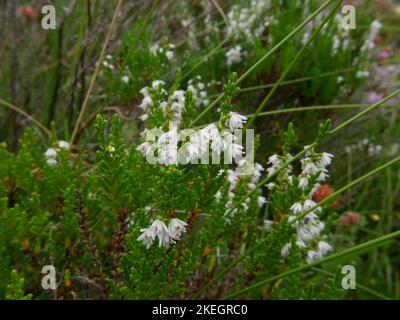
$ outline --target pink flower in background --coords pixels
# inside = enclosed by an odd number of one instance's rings
[[[374,92],[370,92],[368,95],[367,99],[367,103],[372,104],[376,103],[381,100],[385,97],[385,94],[383,93]]]
[[[372,78],[371,80],[376,83],[380,85],[380,87],[388,86],[392,83],[391,79],[396,71],[396,67],[392,65],[385,66],[381,66],[377,64],[373,68],[372,72],[371,73]]]
[[[26,18],[33,21],[34,19],[35,21],[38,17],[38,10],[35,8],[31,6],[24,5],[19,8],[20,13]]]
[[[382,60],[388,59],[391,55],[391,50],[388,48],[386,48],[382,50],[379,55],[379,59]]]
[[[359,222],[360,218],[360,214],[356,212],[353,212],[349,211],[345,213],[340,221],[341,224],[346,225],[357,225]]]

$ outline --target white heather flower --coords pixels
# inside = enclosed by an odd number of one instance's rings
[[[230,132],[226,130],[223,130],[221,133],[221,137],[225,140],[227,144],[230,144],[237,140],[237,137],[235,135]]]
[[[297,218],[297,217],[293,215],[289,215],[288,218],[288,220],[289,224],[295,227],[298,227],[296,226],[300,223],[296,220]]]
[[[249,190],[252,191],[256,189],[256,184],[254,183],[248,183],[248,185],[247,185]]]
[[[336,35],[333,38],[333,40],[332,51],[335,56],[338,52],[339,48],[341,44],[340,38]]]
[[[137,238],[137,241],[142,241],[145,245],[148,250],[150,246],[151,246],[155,238],[155,236],[153,232],[150,228],[143,228],[145,229],[141,229],[142,234]]]
[[[147,155],[149,154],[152,148],[152,144],[149,143],[149,142],[145,142],[143,143],[136,148],[136,150],[140,152],[141,153],[146,156]]]
[[[152,55],[156,55],[158,51],[160,48],[158,44],[157,43],[153,44],[150,48],[150,52]]]
[[[314,228],[312,228],[304,225],[300,225],[297,229],[297,241],[307,243],[312,241],[320,234],[315,232],[317,230]]]
[[[290,208],[291,211],[296,214],[299,214],[303,212],[303,207],[301,203],[297,202],[298,203],[293,204]]]
[[[267,202],[265,197],[261,196],[260,195],[257,199],[257,203],[260,208]]]
[[[331,246],[327,243],[323,241],[320,241],[318,244],[318,249],[320,254],[323,256],[332,251],[333,250]]]
[[[167,50],[165,54],[168,60],[172,60],[174,57],[174,52],[170,50]]]
[[[311,190],[309,194],[309,195],[311,198],[313,194],[318,190],[321,185],[318,183],[316,183]],[[318,208],[317,210],[319,210]]]
[[[193,79],[190,79],[188,83],[187,90],[187,91],[191,91],[193,95],[193,97],[196,103],[195,106],[198,107],[208,104],[207,93],[205,89],[205,84],[201,82],[195,83],[194,83]],[[197,81],[201,79],[201,77],[197,77]]]
[[[149,115],[146,113],[144,114],[140,116],[139,115],[139,119],[144,122],[145,121],[149,118]]]
[[[112,145],[108,145],[106,149],[108,151],[106,152],[113,153],[114,153],[116,149]]]
[[[153,101],[151,97],[147,96],[145,96],[142,101],[140,105],[138,107],[142,109],[143,111],[147,111],[149,106],[153,106]]]
[[[252,173],[251,182],[253,183],[257,183],[259,180],[262,174],[262,171],[264,171],[264,169],[259,163],[255,163],[253,172]]]
[[[315,239],[320,236],[320,234],[324,227],[324,223],[319,220],[316,214],[312,213],[309,213],[299,225],[297,229],[297,240],[300,241],[307,243],[314,240]]]
[[[238,209],[236,207],[233,211],[229,210],[226,211],[224,215],[228,215],[226,214],[230,213],[230,216],[233,217],[238,213]],[[230,223],[230,221],[228,218],[228,222]]]
[[[187,90],[192,92],[193,96],[195,96],[195,98],[198,94],[198,90],[193,86],[195,85],[190,84],[187,86]]]
[[[275,186],[275,183],[271,183],[273,182],[269,183],[266,185],[268,190],[273,190]]]
[[[301,176],[299,179],[298,187],[303,190],[305,190],[307,188],[309,181],[307,176]]]
[[[285,244],[283,248],[281,250],[281,256],[285,258],[285,257],[289,256],[289,251],[291,247],[291,243],[286,243],[288,244]]]
[[[321,154],[321,158],[319,164],[319,165],[323,167],[329,166],[331,163],[332,158],[334,157],[333,155],[329,153],[324,152]]]
[[[160,103],[160,107],[161,109],[164,113],[165,114],[167,110],[168,104],[168,102],[164,101]]]
[[[211,124],[207,126],[200,130],[200,134],[201,138],[204,138],[208,140],[213,140],[217,138],[218,137],[220,137],[218,129],[215,124]]]
[[[303,204],[303,211],[306,211],[314,207],[316,204],[313,200],[309,199],[306,199]]]
[[[218,136],[212,140],[211,146],[211,150],[219,155],[223,152],[222,151],[226,150],[227,146],[226,142],[222,137]]]
[[[158,237],[159,239],[159,246],[169,246],[170,235],[169,230],[165,223],[159,220],[155,220],[152,224],[150,228],[152,230],[154,237]]]
[[[273,226],[273,221],[269,220],[264,220],[264,230],[267,231],[267,232],[272,230]]]
[[[50,149],[47,149],[45,153],[45,157],[48,159],[52,159],[56,158],[58,153],[56,149],[52,148],[48,148]]]
[[[172,97],[172,98],[180,104],[184,104],[185,102],[185,91],[181,90],[177,90],[173,92]]]
[[[217,174],[217,177],[220,177],[223,173],[224,175],[225,170],[224,169],[220,169]]]
[[[296,245],[300,248],[306,248],[307,246],[305,243],[305,242],[297,240],[296,243]]]
[[[230,170],[227,170],[228,173],[227,178],[228,182],[232,185],[236,186],[237,181],[238,183],[238,178],[235,173],[234,171],[229,169]]]
[[[262,173],[260,172],[264,171],[264,169],[262,165],[258,163],[255,163],[255,171]]]
[[[273,155],[268,158],[268,163],[272,165],[273,166],[278,166],[280,163],[281,162],[278,156],[278,155],[275,154]]]
[[[319,171],[317,167],[313,162],[309,161],[307,161],[304,167],[303,172],[308,175],[313,175],[317,173]]]
[[[317,252],[313,250],[310,250],[307,252],[307,256],[306,261],[309,265],[310,264],[322,258],[320,254],[320,253]]]
[[[221,191],[218,191],[215,195],[215,197],[218,203],[222,198],[222,194]]]
[[[202,129],[201,128],[201,132],[207,134],[210,139],[215,139],[213,138],[219,137],[219,132],[217,126],[213,123],[212,123]]]
[[[165,165],[178,165],[179,160],[178,157],[178,151],[176,147],[174,146],[169,146],[166,148],[161,150],[159,154],[159,163]]]
[[[152,88],[156,90],[165,85],[165,82],[161,80],[156,80],[152,82]]]
[[[149,96],[149,88],[147,87],[143,87],[139,92],[145,97]]]
[[[379,31],[382,27],[383,26],[381,22],[377,20],[374,20],[371,25],[371,28],[375,31]]]
[[[168,227],[169,231],[170,237],[175,240],[179,240],[181,236],[184,232],[186,232],[187,223],[179,219],[175,218],[174,218],[172,219],[171,219]]]
[[[357,78],[361,79],[369,77],[370,73],[368,70],[359,70],[358,72],[357,70],[356,77]]]
[[[227,150],[228,159],[235,159],[235,160],[239,159],[243,156],[244,150],[243,146],[233,143],[227,146]]]
[[[162,134],[161,135],[158,140],[158,146],[166,145],[172,147],[176,147],[178,143],[179,139],[179,135],[176,129],[173,129],[169,131]]]
[[[232,64],[240,62],[242,58],[242,48],[239,44],[235,47],[230,49],[226,52],[227,64],[229,66],[233,65]]]
[[[123,76],[122,78],[121,76],[121,81],[126,84],[128,84],[130,80],[129,76]]]
[[[237,113],[231,112],[229,113],[230,119],[226,121],[226,125],[230,124],[229,125],[232,132],[233,131],[236,129],[242,129],[243,127],[243,123],[246,123],[247,119],[246,117]]]
[[[199,148],[196,144],[192,143],[186,143],[184,149],[185,147],[185,157],[186,163],[188,163],[199,158],[200,154],[200,152]]]
[[[61,149],[68,150],[70,146],[68,142],[61,140],[59,141],[58,142],[58,147]]]
[[[57,164],[57,160],[53,158],[48,158],[46,161],[46,162],[49,166],[53,166]]]
[[[110,69],[111,70],[115,69],[114,68],[114,66],[108,62],[107,61],[103,61],[103,66]]]

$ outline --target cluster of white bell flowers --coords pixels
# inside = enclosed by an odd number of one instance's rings
[[[243,51],[243,50],[242,46],[238,45],[228,50],[225,55],[226,57],[226,62],[228,66],[232,66],[234,64],[241,62],[241,61],[245,54]]]
[[[381,144],[376,144],[367,138],[361,140],[354,144],[349,145],[345,147],[345,152],[348,154],[359,152],[365,153],[366,152],[371,157],[379,156],[383,154],[384,148]],[[395,149],[389,154],[393,155],[397,154],[400,148],[398,144],[394,144],[392,149]]]
[[[149,163],[154,164],[168,165],[189,164],[210,164],[210,157],[212,164],[221,164],[221,157],[223,153],[224,163],[231,164],[234,162],[239,163],[244,157],[246,153],[242,143],[242,131],[243,125],[246,121],[246,117],[231,111],[222,129],[215,124],[210,124],[203,128],[198,130],[188,129],[179,129],[178,123],[170,123],[169,131],[165,132],[161,129],[146,129],[143,133],[146,141],[138,146],[137,150],[144,155]],[[252,135],[246,135],[246,140],[250,140],[246,145],[246,149],[252,148]]]
[[[175,45],[174,45],[170,43],[166,45],[162,46],[160,46],[157,42],[150,47],[150,53],[155,56],[159,55],[165,55],[165,56],[168,60],[172,60],[174,57],[174,53]]]
[[[297,182],[296,187],[301,190],[303,195],[301,200],[293,204],[290,208],[290,214],[288,218],[289,223],[296,229],[296,245],[301,249],[306,250],[306,262],[311,263],[323,257],[328,253],[332,251],[332,247],[328,243],[324,241],[324,236],[322,232],[325,226],[324,222],[319,219],[318,214],[322,212],[322,208],[312,200],[312,195],[329,176],[327,168],[331,163],[333,155],[325,152],[321,153],[316,153],[312,147],[300,161],[301,163],[301,172],[295,179],[292,177],[292,182]],[[287,243],[281,250],[281,255],[286,258],[290,253],[291,243]],[[304,148],[309,150],[309,145]],[[304,217],[299,217],[305,215]]]
[[[367,36],[361,49],[361,51],[366,52],[368,53],[374,49],[376,45],[375,41],[380,31],[383,26],[382,23],[377,20],[374,20],[371,24],[370,30]]]
[[[142,241],[145,245],[148,250],[153,243],[158,237],[159,244],[160,248],[161,246],[168,247],[176,243],[186,231],[188,224],[180,219],[174,218],[169,221],[168,227],[163,221],[157,219],[153,221],[150,227],[141,229],[142,234],[137,238],[137,241]]]
[[[216,193],[215,197],[218,203],[223,200],[221,199],[226,199],[225,206],[226,210],[224,214],[225,219],[228,224],[230,223],[230,219],[234,217],[238,212],[238,208],[233,208],[235,199],[237,186],[241,179],[245,179],[247,191],[253,191],[256,187],[261,177],[262,173],[265,169],[258,163],[252,164],[243,159],[238,165],[235,169],[230,169],[226,170],[226,179],[228,183],[228,188],[225,192],[222,188]],[[249,210],[250,197],[247,197],[241,204],[241,209],[245,212]],[[257,203],[260,208],[266,203],[266,198],[262,196],[257,196]],[[221,170],[219,174],[223,174],[224,170]]]
[[[284,167],[284,163],[291,161],[292,157],[289,153],[285,156],[281,156],[276,154],[272,154],[268,159],[268,163],[269,167],[267,169],[267,176],[270,177],[275,174],[279,171],[279,181],[280,185],[286,187],[291,185],[293,181],[293,176],[291,175],[292,171],[292,167],[288,166]],[[272,190],[276,187],[276,183],[272,182],[267,184],[267,189]]]
[[[49,166],[53,166],[57,164],[58,163],[57,160],[58,154],[60,151],[61,150],[69,150],[70,145],[69,144],[68,142],[61,140],[57,142],[55,147],[52,147],[46,150],[45,154],[46,161]]]
[[[338,54],[340,50],[347,50],[350,44],[350,30],[352,30],[348,28],[344,28],[342,25],[343,21],[343,16],[339,14],[335,15],[334,20],[337,25],[337,31],[333,37],[332,50],[332,51],[334,55]]]
[[[165,82],[161,80],[156,80],[152,82],[151,87],[145,87],[140,90],[140,93],[144,96],[139,107],[144,113],[139,117],[142,121],[146,121],[149,117],[157,108],[161,109],[164,117],[179,124],[182,122],[182,115],[185,108],[185,90],[174,90],[170,95],[165,88]],[[204,83],[198,78],[189,80],[188,85],[186,90],[191,91],[197,107],[207,105],[209,101],[206,89]]]
[[[207,93],[205,84],[201,81],[201,76],[198,76],[194,79],[190,79],[188,82],[187,90],[191,92],[196,102],[196,107],[199,108],[199,107],[208,105],[209,103],[208,93]]]
[[[266,27],[268,26],[272,19],[269,17],[265,18],[265,13],[271,6],[271,1],[261,0],[253,0],[248,7],[244,7],[236,4],[232,6],[230,10],[226,16],[228,21],[226,31],[227,35],[233,34],[236,39],[240,38],[244,36],[249,40],[251,40],[262,35]]]

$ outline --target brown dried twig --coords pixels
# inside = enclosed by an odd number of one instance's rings
[[[100,69],[100,65],[103,59],[114,29],[121,6],[122,6],[123,0],[119,0],[116,8],[114,14],[110,27],[101,52],[98,60],[96,64],[95,70],[82,106],[79,115],[74,129],[70,141],[70,145],[73,145],[81,123],[84,115],[86,111],[88,105],[89,99],[92,93],[96,79]]]
[[[124,208],[118,213],[119,228],[118,232],[114,235],[114,245],[115,243],[114,252],[114,259],[113,263],[114,269],[114,278],[116,278],[118,274],[117,270],[119,265],[120,260],[122,255],[125,251],[126,249],[123,242],[128,231],[128,222],[129,208]]]
[[[89,226],[88,221],[88,217],[87,210],[83,206],[83,200],[82,193],[78,190],[76,190],[76,209],[78,214],[80,229],[83,236],[84,243],[88,249],[95,266],[103,293],[105,299],[108,299],[108,294],[106,282],[103,272],[101,264],[96,247],[93,241],[92,232]]]

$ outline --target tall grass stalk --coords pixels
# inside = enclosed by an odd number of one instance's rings
[[[297,53],[281,75],[278,80],[269,92],[265,98],[256,110],[256,112],[251,116],[246,125],[245,129],[249,128],[253,123],[259,114],[265,107],[269,102],[277,90],[292,68],[298,60],[304,53],[314,40],[321,31],[326,24],[333,16],[342,2],[342,0],[340,0],[333,8],[329,15],[327,15],[315,30],[303,46]]]
[[[34,124],[40,129],[50,138],[51,138],[52,134],[50,130],[46,128],[43,124],[33,117],[20,108],[2,99],[0,99],[0,105],[2,105],[11,109],[25,117],[27,119]]]
[[[325,263],[334,261],[339,259],[375,248],[381,246],[394,239],[400,236],[400,230],[395,232],[394,232],[353,247],[345,250],[339,253],[333,254],[326,257],[322,259],[309,264],[300,266],[298,267],[274,276],[268,278],[258,282],[248,287],[227,295],[223,299],[231,299],[251,290],[258,288],[264,285],[280,279],[282,279],[300,272],[305,271]]]
[[[328,0],[291,32],[262,57],[252,66],[236,81],[236,85],[238,85],[250,75],[254,71],[267,59],[279,49],[286,43],[290,40],[312,20],[318,15],[326,8],[332,3],[338,0]],[[201,119],[217,104],[221,101],[224,96],[224,93],[222,93],[206,108],[192,121],[190,125],[192,126],[198,122]]]
[[[81,123],[84,115],[88,106],[88,103],[94,87],[100,68],[101,63],[103,59],[114,29],[123,0],[119,0],[117,4],[109,30],[107,36],[105,40],[98,60],[96,64],[95,70],[93,75],[86,95],[83,103],[76,123],[72,134],[70,140],[70,147],[72,147],[75,141]]]
[[[238,205],[232,206],[228,213],[228,214],[239,207],[243,201],[271,180],[292,163],[297,160],[307,152],[316,146],[316,141],[301,151],[274,172],[272,175],[268,176],[256,185],[256,187],[243,198],[238,201]],[[221,271],[212,279],[196,293],[193,296],[193,298],[197,298],[208,288],[215,283],[220,279],[231,269],[239,262],[241,261],[252,252],[258,248],[262,244],[262,240],[261,242],[249,249],[243,254]],[[363,181],[374,174],[390,166],[399,161],[400,161],[400,157],[399,157],[377,168],[371,172],[357,179],[357,183]],[[360,114],[363,115],[367,112],[363,111],[356,115],[334,129],[330,131],[328,136],[331,136],[352,123],[354,121],[360,118]],[[385,98],[370,106],[366,110],[370,111],[376,108],[382,104],[386,102],[400,93],[400,90],[396,90],[396,91],[389,95]],[[345,191],[349,189],[348,185],[339,190]],[[356,185],[352,181],[351,186]],[[337,191],[335,196],[338,195]]]

